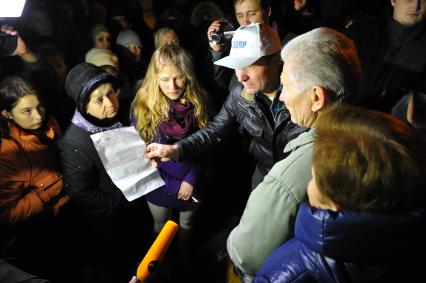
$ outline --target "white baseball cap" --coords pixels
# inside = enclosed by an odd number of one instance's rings
[[[253,24],[240,26],[235,32],[232,39],[230,52],[229,56],[223,58],[215,62],[215,64],[227,67],[233,69],[240,69],[251,65],[262,57],[280,52],[281,48],[281,43],[278,34],[275,29],[267,25],[257,23]]]

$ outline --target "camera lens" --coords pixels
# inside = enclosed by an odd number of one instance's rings
[[[213,33],[211,34],[212,42],[215,44],[220,44],[222,41],[222,37],[223,37],[222,33]]]

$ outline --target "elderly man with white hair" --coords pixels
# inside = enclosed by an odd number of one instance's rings
[[[230,257],[245,282],[251,282],[254,276],[270,253],[284,242],[290,239],[293,235],[295,219],[299,204],[306,199],[306,187],[311,178],[312,151],[315,132],[315,122],[323,110],[329,106],[353,101],[357,93],[358,83],[362,75],[360,62],[353,42],[344,35],[331,29],[323,28],[318,28],[295,38],[286,45],[281,52],[281,56],[284,63],[281,75],[282,91],[280,97],[285,103],[290,112],[293,122],[310,129],[287,144],[284,151],[289,156],[274,165],[264,179],[251,194],[239,224],[230,234],[227,241],[227,249]]]

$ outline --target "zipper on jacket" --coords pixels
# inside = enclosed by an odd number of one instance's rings
[[[238,102],[238,103],[241,107],[245,109],[247,114],[248,114],[251,120],[260,120],[259,118],[252,114],[251,113],[249,110],[250,110],[250,109],[239,101]]]

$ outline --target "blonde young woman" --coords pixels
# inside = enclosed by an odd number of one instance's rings
[[[143,140],[148,143],[153,142],[171,144],[190,135],[207,124],[207,116],[204,106],[203,93],[195,77],[191,57],[182,48],[175,45],[166,45],[157,49],[154,53],[149,64],[146,76],[138,91],[132,107],[135,125]],[[191,162],[177,161],[173,162],[158,163],[159,171],[166,184],[162,187],[146,195],[149,207],[154,219],[154,232],[158,233],[171,214],[173,208],[178,208],[181,234],[188,233],[192,225],[192,220],[195,210],[192,197],[194,192],[195,179],[194,166]]]

